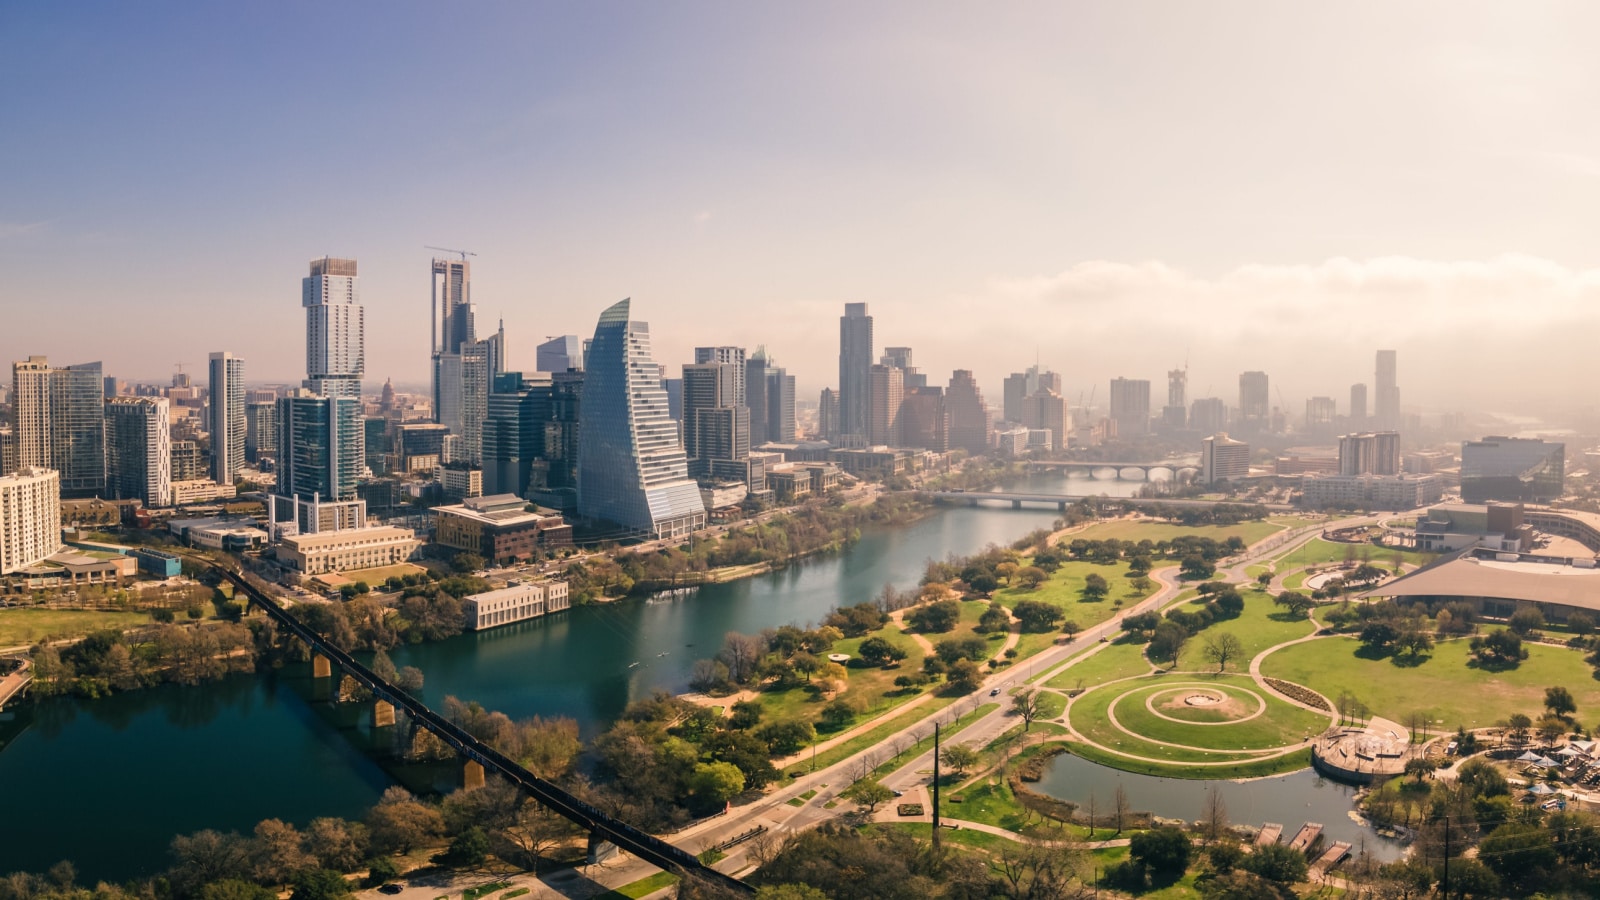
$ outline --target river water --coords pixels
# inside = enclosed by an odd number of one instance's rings
[[[72,859],[85,879],[118,879],[159,871],[167,865],[165,849],[172,835],[207,828],[247,830],[262,818],[276,817],[302,825],[318,815],[357,817],[395,780],[369,753],[358,710],[321,703],[305,671],[291,668],[269,676],[240,676],[190,689],[170,686],[97,700],[54,700],[0,714],[0,872],[43,869],[64,858]],[[432,704],[451,694],[515,716],[571,716],[589,737],[609,723],[631,701],[656,690],[683,691],[693,660],[713,654],[727,631],[753,632],[783,624],[816,622],[832,608],[871,599],[885,583],[912,587],[930,558],[969,553],[991,542],[1007,543],[1056,519],[1054,509],[951,508],[904,528],[872,529],[846,552],[811,559],[775,574],[701,589],[687,598],[662,602],[630,601],[576,608],[550,618],[395,651],[396,665],[417,665],[427,676],[423,697]],[[1027,480],[1029,489],[1074,494],[1132,495],[1139,483],[1040,474]]]

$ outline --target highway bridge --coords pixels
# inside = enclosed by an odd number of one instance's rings
[[[707,866],[690,853],[611,816],[531,772],[435,712],[403,690],[387,682],[287,612],[282,606],[235,571],[217,566],[219,572],[287,632],[309,645],[321,661],[314,658],[314,674],[331,675],[329,662],[372,691],[378,705],[374,721],[381,721],[382,705],[389,704],[388,721],[392,724],[394,710],[403,710],[416,725],[431,732],[467,760],[469,786],[474,783],[472,766],[478,766],[478,780],[485,770],[499,774],[551,810],[590,832],[591,854],[599,841],[607,842],[663,870],[684,876],[696,877],[744,895],[754,894],[751,886]]]
[[[1260,505],[1272,512],[1295,512],[1296,507],[1284,504],[1254,504],[1232,500],[1210,500],[1110,497],[1095,495],[1077,495],[1019,492],[958,491],[930,492],[926,495],[939,502],[977,506],[983,503],[1008,503],[1015,509],[1022,509],[1026,505],[1051,505],[1064,512],[1068,506],[1081,500],[1102,500],[1135,507],[1183,507],[1210,508],[1221,504],[1232,505]]]

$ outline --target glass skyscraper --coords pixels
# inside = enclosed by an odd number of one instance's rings
[[[219,484],[232,484],[235,476],[244,463],[246,424],[243,378],[243,362],[228,352],[217,352],[210,355],[209,425],[211,446],[213,480]]]
[[[365,462],[365,419],[360,401],[356,398],[309,396],[293,396],[278,400],[279,450],[276,493],[281,496],[334,501],[356,499],[357,479],[362,475]]]
[[[630,320],[630,300],[624,300],[607,309],[600,317],[586,361],[586,382],[582,399],[578,480],[579,513],[583,518],[614,523],[633,532],[658,537],[679,537],[705,526],[707,516],[697,485],[688,476],[687,462],[661,381],[660,369],[651,356],[648,323]]]
[[[100,362],[51,368],[46,357],[35,356],[13,365],[13,394],[19,467],[51,468],[58,471],[61,497],[78,498],[102,496],[105,488],[105,463],[104,381]]]
[[[845,314],[840,320],[840,378],[838,435],[824,435],[828,439],[846,446],[860,446],[869,435],[872,418],[871,405],[871,371],[873,364],[873,321],[867,310],[867,303],[846,303]]]

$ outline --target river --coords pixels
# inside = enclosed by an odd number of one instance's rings
[[[0,873],[23,869],[37,871],[70,857],[85,880],[118,879],[160,871],[167,863],[165,849],[172,835],[207,828],[247,830],[258,820],[274,816],[302,825],[318,815],[359,816],[394,779],[362,747],[366,730],[353,727],[359,712],[316,701],[305,671],[291,668],[270,676],[245,675],[193,688],[170,686],[96,700],[56,699],[0,714],[0,794],[9,813],[22,815],[0,831]],[[780,573],[700,589],[689,597],[665,602],[630,601],[582,607],[546,619],[394,651],[396,665],[417,665],[426,675],[425,699],[434,704],[451,694],[515,716],[571,716],[589,737],[613,720],[628,702],[656,690],[683,691],[694,659],[713,654],[727,631],[753,632],[783,624],[816,622],[833,607],[870,599],[886,584],[914,586],[928,559],[971,552],[991,542],[1005,543],[1055,520],[1055,511],[951,507],[908,527],[871,529],[848,551],[807,560]],[[1139,483],[1039,474],[1026,482],[1034,490],[1131,496]]]

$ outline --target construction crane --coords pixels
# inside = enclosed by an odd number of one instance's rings
[[[467,256],[474,256],[479,255],[474,252],[470,251],[439,247],[435,246],[425,245],[425,249],[427,249],[454,254],[459,254],[463,263]]]

